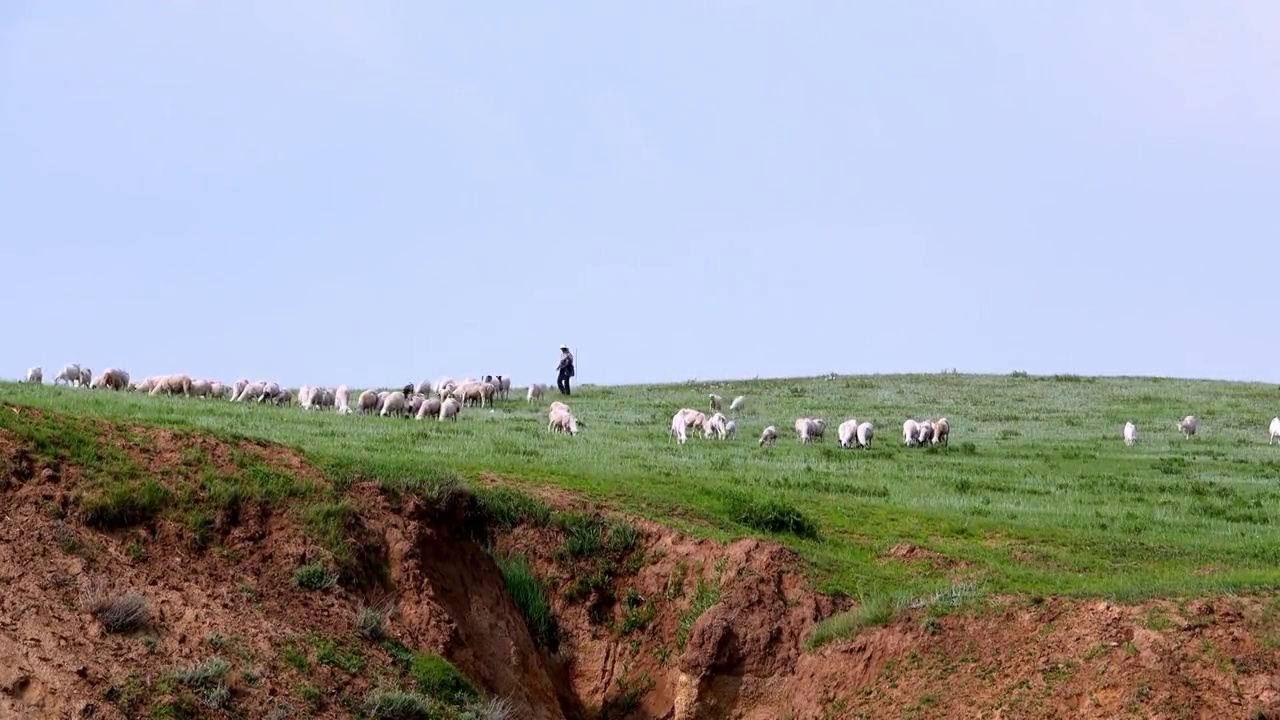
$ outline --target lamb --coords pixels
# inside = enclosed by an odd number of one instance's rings
[[[745,405],[745,396],[739,395],[732,400],[729,410],[734,413],[738,413],[742,411]]]
[[[190,384],[190,396],[205,398],[211,394],[212,386],[210,382],[206,380],[192,380]]]
[[[1138,433],[1135,425],[1131,422],[1126,422],[1123,429],[1123,436],[1126,446],[1134,446],[1138,439]]]
[[[81,376],[81,369],[79,365],[74,363],[64,366],[62,369],[55,377],[53,381],[53,385],[58,385],[60,381],[67,385],[78,384]]]
[[[857,442],[860,447],[864,449],[868,449],[874,436],[874,429],[872,423],[868,422],[863,422],[858,427],[856,433]]]
[[[381,406],[379,414],[384,417],[390,415],[401,415],[405,414],[407,407],[406,399],[402,391],[397,390],[388,394],[384,399]]]
[[[917,437],[918,445],[923,446],[930,444],[934,434],[933,422],[927,419],[918,423],[917,428],[918,435]]]
[[[841,423],[838,427],[838,438],[840,447],[846,449],[853,447],[856,441],[856,435],[859,424],[856,419],[852,418]]]
[[[723,439],[727,436],[726,419],[724,415],[717,411],[707,419],[704,428],[704,438],[709,439]]]
[[[357,404],[357,409],[360,414],[366,414],[374,412],[379,402],[378,394],[372,390],[365,390],[358,395]]]
[[[721,409],[721,402],[722,400],[720,396],[713,393],[709,394],[710,402],[710,409],[715,412],[719,412]]]
[[[415,414],[415,419],[422,420],[428,417],[438,417],[442,407],[442,403],[440,399],[433,397],[425,398],[418,408]]]
[[[763,430],[759,441],[759,445],[762,446],[768,445],[772,447],[776,444],[778,434],[777,427],[770,425]]]
[[[535,400],[541,400],[545,394],[546,388],[546,384],[535,384],[530,385],[527,391],[527,402],[531,403]]]
[[[932,441],[935,445],[939,443],[949,446],[949,437],[950,425],[947,417],[943,417],[934,423],[933,427],[934,429]]]
[[[736,435],[736,421],[730,420],[724,425],[724,435],[725,439],[733,439]]]
[[[548,415],[548,431],[553,431],[575,435],[578,429],[575,417],[568,410],[557,408],[553,408]]]
[[[918,425],[914,419],[907,419],[902,426],[902,433],[904,445],[911,446],[915,446],[918,441]]]
[[[438,421],[442,421],[448,418],[456,421],[461,406],[457,400],[451,397],[446,399],[442,402],[438,417]]]
[[[1280,416],[1273,418],[1269,426],[1270,444],[1274,444],[1275,440],[1280,437]]]
[[[38,366],[27,369],[26,382],[38,384],[42,384],[42,367]]]
[[[676,412],[672,419],[670,429],[670,437],[674,438],[680,444],[685,444],[687,440],[687,436],[688,424],[687,417],[683,411]]]
[[[1194,415],[1187,415],[1181,422],[1179,426],[1180,432],[1188,439],[1195,435],[1197,431],[1197,421]]]
[[[336,389],[335,400],[337,407],[338,414],[349,414],[352,412],[349,404],[349,388],[345,384],[340,386]]]
[[[484,407],[487,401],[488,406],[492,407],[495,398],[498,392],[498,385],[490,382],[480,383],[480,391],[481,407]]]

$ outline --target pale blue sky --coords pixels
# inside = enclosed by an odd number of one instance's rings
[[[954,1],[900,3],[694,1],[506,3],[110,0],[63,2],[0,3],[0,231],[6,342],[0,345],[0,376],[18,377],[28,365],[122,366],[137,375],[179,371],[211,378],[265,377],[291,383],[397,384],[426,376],[508,373],[519,383],[553,380],[558,344],[569,341],[581,354],[579,381],[605,383],[810,374],[958,370],[1146,374],[1280,380],[1274,315],[1280,186],[1280,2]]]

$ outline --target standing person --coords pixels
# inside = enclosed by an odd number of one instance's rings
[[[558,388],[563,395],[570,395],[570,380],[575,374],[574,359],[567,345],[560,345],[561,355],[557,370],[558,374],[557,379],[557,384]]]

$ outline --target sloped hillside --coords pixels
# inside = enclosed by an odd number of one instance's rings
[[[517,489],[490,475],[470,486],[443,472],[394,483],[335,483],[295,450],[243,438],[113,422],[6,404],[0,414],[0,717],[734,718],[943,717],[1266,717],[1279,712],[1280,606],[1268,597],[1221,596],[1126,605],[1035,596],[987,596],[971,581],[965,561],[903,543],[873,561],[906,574],[924,568],[951,581],[949,591],[927,596],[829,597],[813,592],[800,557],[777,545],[747,538],[726,545],[677,533],[654,522],[601,513],[575,495],[555,489]]]

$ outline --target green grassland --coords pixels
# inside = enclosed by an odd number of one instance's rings
[[[467,408],[457,423],[351,416],[275,407],[0,383],[0,400],[69,414],[269,440],[297,448],[342,481],[360,478],[401,486],[441,472],[497,475],[514,485],[556,486],[579,493],[603,505],[720,539],[752,535],[775,538],[810,560],[820,588],[856,595],[935,591],[961,576],[991,591],[1108,596],[1122,599],[1273,587],[1280,579],[1280,445],[1268,446],[1267,423],[1280,412],[1280,390],[1271,385],[1149,378],[982,376],[945,374],[860,376],[720,382],[714,389],[725,398],[746,394],[737,440],[716,442],[694,437],[682,447],[668,439],[669,418],[681,406],[705,408],[709,384],[580,387],[569,401],[583,428],[576,438],[546,432],[545,402],[528,406],[523,398],[499,403],[496,412]],[[904,418],[942,415],[952,422],[951,448],[903,448],[899,429]],[[874,422],[879,435],[869,451],[839,450],[834,427],[850,416]],[[885,550],[906,541],[959,561],[960,566],[886,561]],[[798,444],[790,427],[799,414],[828,419],[828,438],[816,447]],[[1175,426],[1186,413],[1200,418],[1200,436],[1184,441]],[[1131,449],[1121,442],[1121,425],[1131,418],[1138,426],[1142,442]],[[758,432],[770,423],[783,435],[773,449],[757,447]]]

